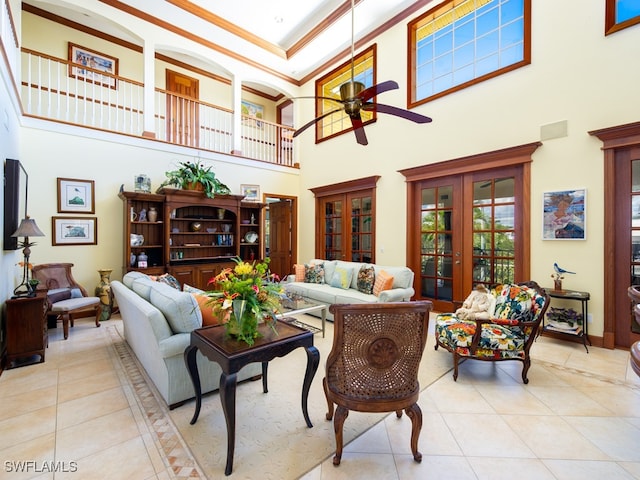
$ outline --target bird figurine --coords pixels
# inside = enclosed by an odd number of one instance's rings
[[[554,268],[556,273],[560,275],[567,273],[568,274],[575,274],[575,272],[568,271],[562,268],[556,263],[554,263]]]

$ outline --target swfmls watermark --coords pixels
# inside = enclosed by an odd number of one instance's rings
[[[75,461],[41,461],[43,462],[28,460],[4,460],[4,468],[5,472],[14,473],[67,473],[73,473],[78,471],[78,463]]]

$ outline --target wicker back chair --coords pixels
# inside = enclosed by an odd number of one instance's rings
[[[401,418],[403,408],[412,422],[411,449],[415,461],[420,462],[423,455],[416,449],[422,424],[422,414],[417,402],[419,395],[418,371],[427,336],[429,315],[432,305],[430,301],[402,302],[355,304],[336,304],[329,307],[334,316],[334,334],[332,348],[326,363],[326,376],[322,381],[328,405],[327,421],[333,418],[335,403],[337,407],[334,426],[336,442],[336,451],[333,461],[334,465],[340,465],[343,446],[343,424],[350,410],[365,412],[395,412]]]

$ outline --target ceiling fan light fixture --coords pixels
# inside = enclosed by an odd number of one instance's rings
[[[365,86],[362,82],[350,80],[340,85],[340,96],[343,101],[353,99],[361,93],[365,88]]]

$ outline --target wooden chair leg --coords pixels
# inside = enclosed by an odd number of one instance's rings
[[[411,445],[411,450],[415,461],[420,463],[422,459],[422,454],[418,450],[418,439],[421,431],[422,425],[422,413],[419,404],[415,403],[405,409],[406,414],[410,418],[412,422]]]
[[[100,321],[101,313],[102,307],[101,309],[101,304],[98,304],[95,309],[95,321],[96,327],[100,327]]]
[[[334,421],[334,429],[336,441],[336,452],[332,463],[336,466],[340,464],[343,448],[343,428],[344,422],[347,417],[349,413],[348,409],[342,406],[338,405],[335,416]]]
[[[329,394],[326,378],[323,378],[323,387],[327,403],[328,409],[326,416],[326,420],[332,420],[334,412],[334,404],[332,400],[330,398],[330,392]]]
[[[522,378],[524,384],[527,384],[528,382],[527,374],[530,367],[531,361],[530,363],[530,358],[527,354],[524,359],[523,363]]]
[[[458,354],[454,351],[453,353],[454,371],[453,375],[454,381],[457,381],[458,375],[459,358]]]
[[[68,314],[62,314],[61,317],[63,325],[63,335],[65,340],[68,339],[69,331],[69,326],[70,318],[69,320],[70,315]]]

